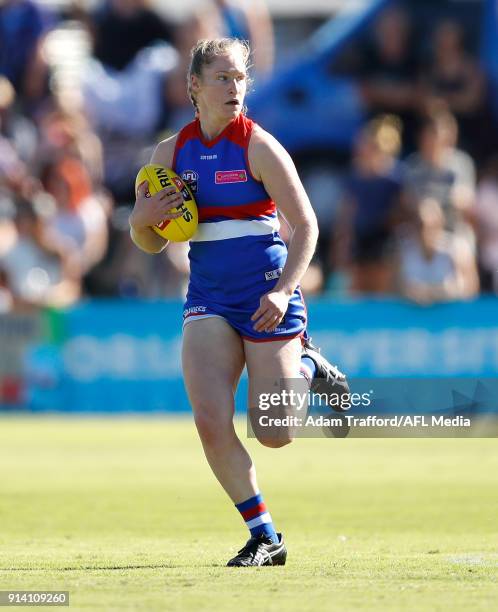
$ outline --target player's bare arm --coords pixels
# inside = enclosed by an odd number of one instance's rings
[[[148,182],[144,181],[138,187],[135,205],[129,219],[130,227],[130,234],[133,241],[140,249],[148,253],[159,253],[167,246],[168,242],[152,230],[152,226],[166,219],[173,219],[182,215],[182,211],[174,212],[171,211],[182,203],[182,196],[175,191],[169,192],[165,190],[153,195],[148,194]],[[177,134],[158,144],[151,158],[151,163],[156,163],[163,166],[171,167],[173,160]]]
[[[252,317],[257,331],[274,329],[285,314],[289,300],[309,265],[315,249],[318,236],[317,220],[291,157],[278,141],[260,128],[256,128],[249,144],[248,154],[250,167],[255,178],[262,181],[266,190],[292,228],[292,235],[288,250],[288,258],[279,280],[272,291],[262,296],[260,306]]]

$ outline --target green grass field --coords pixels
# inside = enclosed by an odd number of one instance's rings
[[[262,448],[255,440],[246,441],[259,470],[260,485],[278,529],[284,531],[290,555],[286,567],[225,568],[226,560],[247,540],[242,520],[209,471],[191,420],[148,419],[0,418],[0,589],[69,589],[71,609],[106,610],[354,610],[497,610],[498,597],[498,439],[306,439],[279,450]]]

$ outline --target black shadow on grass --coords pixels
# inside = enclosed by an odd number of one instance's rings
[[[172,564],[151,564],[147,565],[133,565],[111,566],[91,566],[69,567],[20,567],[0,568],[0,572],[15,572],[38,571],[91,571],[114,570],[128,570],[151,569],[174,569],[192,567],[192,565]],[[196,564],[196,567],[225,567],[222,564],[210,563],[204,564]]]

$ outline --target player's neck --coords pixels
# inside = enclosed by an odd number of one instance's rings
[[[219,120],[212,118],[199,116],[200,127],[202,134],[205,139],[209,141],[213,140],[230,124],[233,119],[228,119]]]

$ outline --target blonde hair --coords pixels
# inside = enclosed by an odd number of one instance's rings
[[[190,52],[191,60],[187,75],[187,88],[190,99],[197,113],[198,111],[198,105],[192,90],[192,76],[201,77],[203,67],[212,63],[216,58],[227,54],[233,51],[240,51],[247,72],[250,67],[249,61],[251,52],[248,42],[233,38],[219,38],[217,39],[207,39],[199,40]],[[251,79],[247,78],[248,86],[251,84]],[[241,112],[246,112],[246,107],[244,106]]]
[[[401,137],[402,125],[400,120],[397,116],[390,114],[384,114],[370,121],[366,127],[366,133],[373,140],[380,151],[386,155],[394,157],[398,155],[401,147]]]

